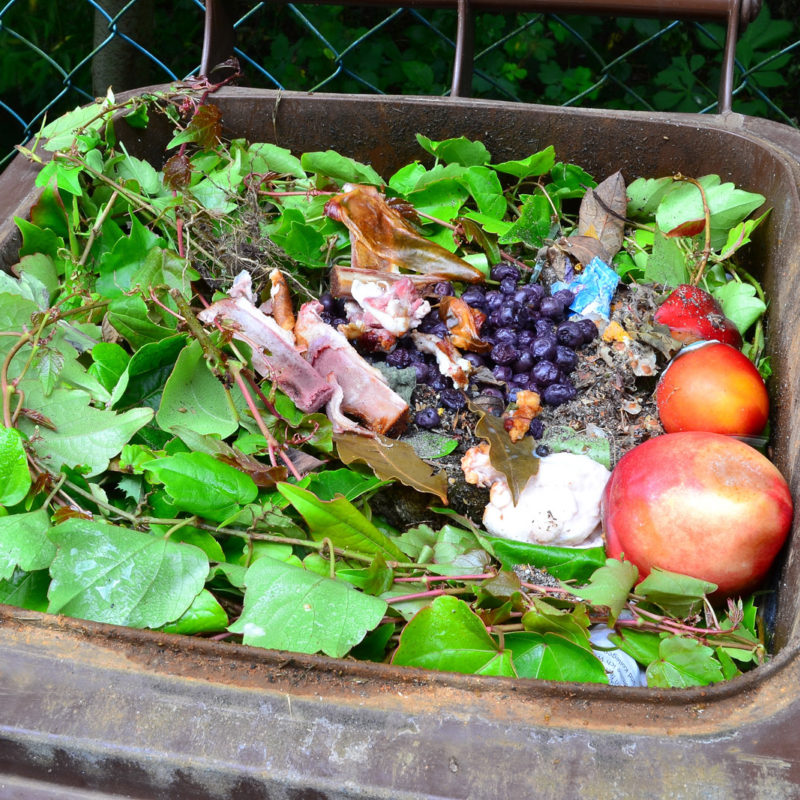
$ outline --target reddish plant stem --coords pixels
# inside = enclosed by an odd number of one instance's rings
[[[471,589],[466,588],[460,589],[440,589],[398,596],[389,598],[389,603],[393,605],[399,602],[403,602],[411,600],[433,598],[445,595],[455,595],[467,593],[471,593]]]
[[[434,582],[456,581],[477,580],[483,580],[496,577],[495,573],[487,573],[485,574],[449,576],[431,576],[409,577],[404,577],[394,578],[395,582],[424,582],[427,584]]]

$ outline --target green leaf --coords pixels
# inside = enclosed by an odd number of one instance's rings
[[[583,197],[587,188],[594,188],[597,184],[593,178],[579,166],[558,161],[550,171],[552,182],[547,188],[548,194],[563,199]]]
[[[142,468],[156,480],[164,484],[166,491],[176,508],[219,522],[234,514],[241,506],[254,501],[258,493],[258,488],[250,476],[204,453],[181,453],[144,464]]]
[[[107,315],[108,323],[123,337],[128,341],[134,350],[150,342],[156,342],[175,334],[175,328],[166,326],[153,322],[149,316],[149,309],[140,296],[124,296],[113,300],[109,305]]]
[[[382,556],[378,554],[368,568],[360,569],[338,569],[335,576],[350,583],[367,594],[378,596],[389,590],[393,584],[394,576],[393,570],[387,566]]]
[[[573,580],[580,581],[587,581],[594,572],[605,564],[605,551],[603,547],[587,548],[570,548],[535,544],[496,537],[481,535],[490,543],[495,555],[501,562],[503,569],[511,569],[517,565],[529,565],[545,570],[554,577],[563,581]]]
[[[48,570],[44,569],[28,572],[18,568],[8,579],[0,579],[0,603],[41,612],[46,612],[48,604],[47,593],[50,583],[50,575]]]
[[[522,618],[522,623],[526,631],[541,634],[553,633],[558,634],[581,647],[590,649],[588,629],[589,625],[589,619],[584,606],[578,606],[571,610],[557,608],[542,600],[534,599],[532,607]]]
[[[310,534],[316,542],[326,538],[330,539],[334,546],[356,551],[368,555],[380,554],[387,560],[405,561],[405,557],[401,550],[351,503],[342,496],[330,501],[322,501],[309,491],[287,483],[278,483],[277,489],[303,517],[309,527]]]
[[[64,239],[49,229],[44,229],[20,217],[13,218],[22,236],[22,246],[19,251],[20,259],[26,255],[41,254],[48,256],[54,260],[58,259],[59,251],[65,247]]]
[[[251,172],[262,173],[273,172],[292,176],[301,179],[305,178],[306,174],[302,167],[301,162],[288,149],[269,143],[255,143],[250,145],[247,152],[250,162],[249,167]]]
[[[677,636],[670,636],[661,641],[659,649],[660,658],[649,665],[646,671],[648,687],[682,688],[693,686],[703,686],[722,680],[723,676],[721,665],[714,657],[714,649],[700,644],[695,640]]]
[[[586,455],[611,470],[610,440],[602,436],[594,436],[587,432],[578,432],[568,425],[548,425],[540,443],[547,445],[553,453],[558,452],[566,452],[581,455]]]
[[[598,569],[592,576],[588,584],[580,587],[574,587],[563,584],[564,588],[577,596],[590,601],[594,605],[605,606],[609,608],[609,626],[612,626],[628,599],[628,595],[638,576],[638,570],[632,563],[608,558],[604,566]]]
[[[541,247],[546,237],[550,235],[553,211],[549,202],[543,195],[538,194],[533,196],[524,203],[520,211],[520,216],[506,232],[501,234],[498,240],[500,244],[512,243],[520,241],[532,248]]]
[[[242,615],[228,628],[231,632],[243,634],[244,644],[267,648],[307,653],[321,652],[339,659],[363,639],[367,632],[379,624],[387,608],[385,601],[359,592],[346,582],[330,579],[268,557],[261,557],[246,572],[246,590]]]
[[[513,654],[514,663],[519,677],[558,681],[608,683],[608,677],[602,663],[591,651],[555,633],[512,632],[504,635],[504,644]]]
[[[127,368],[130,360],[130,356],[125,349],[115,342],[100,342],[93,347],[91,353],[93,362],[87,371],[101,383],[107,391],[112,392]]]
[[[43,147],[49,151],[54,151],[71,146],[77,133],[88,128],[96,130],[102,126],[104,109],[108,109],[106,99],[100,102],[77,108],[60,116],[42,129],[42,135],[46,142]]]
[[[414,450],[418,457],[424,460],[441,458],[450,454],[458,447],[459,439],[450,437],[430,431],[419,430],[413,434],[404,438],[404,442],[408,443]]]
[[[472,166],[465,171],[461,180],[475,201],[480,212],[489,216],[502,219],[506,213],[507,205],[499,178],[493,170],[482,166]]]
[[[630,218],[643,219],[649,219],[653,218],[660,202],[667,191],[675,184],[671,176],[654,179],[638,178],[628,185],[626,191],[628,199],[627,214]]]
[[[63,465],[71,467],[86,467],[86,477],[98,475],[107,469],[110,459],[117,455],[134,434],[153,418],[152,409],[142,408],[132,409],[121,414],[89,406],[90,396],[81,390],[69,389],[57,389],[47,396],[39,382],[31,379],[22,381],[19,388],[25,392],[26,403],[53,423],[55,430],[36,425],[29,420],[20,420],[20,428],[31,440],[31,446],[39,458],[44,460],[50,470],[57,471]]]
[[[297,485],[310,491],[320,500],[326,501],[334,499],[338,495],[342,496],[351,502],[381,486],[382,482],[373,475],[366,475],[350,469],[340,468],[342,469],[329,469],[308,475]]]
[[[224,609],[210,591],[203,589],[194,599],[188,609],[176,620],[158,628],[167,633],[180,634],[189,636],[204,633],[211,633],[224,631],[228,625],[228,617]]]
[[[131,280],[134,274],[143,267],[152,249],[161,246],[165,243],[163,239],[141,223],[136,216],[132,214],[130,235],[119,238],[111,250],[102,254],[98,267],[99,275],[96,285],[97,290],[109,298],[118,298],[131,288]]]
[[[303,153],[300,160],[301,166],[304,171],[310,173],[317,173],[331,178],[341,183],[355,183],[377,185],[383,184],[383,180],[373,168],[331,150]]]
[[[418,133],[416,137],[421,147],[439,160],[447,164],[453,163],[468,167],[473,166],[480,166],[488,164],[490,160],[490,154],[483,143],[479,141],[471,141],[462,136],[441,141],[434,141]]]
[[[427,173],[426,168],[416,160],[402,167],[390,177],[388,185],[395,192],[401,195],[405,195],[411,192],[417,185],[420,178]]]
[[[194,340],[182,349],[164,386],[156,416],[157,423],[164,431],[170,431],[176,426],[182,426],[201,434],[215,434],[225,439],[239,428],[239,418],[228,391],[210,370],[199,341]]]
[[[659,658],[659,650],[662,637],[654,632],[640,631],[626,627],[621,629],[621,633],[610,635],[610,640],[644,667],[648,666]]]
[[[14,505],[22,500],[27,494],[32,482],[20,433],[15,428],[6,428],[0,424],[0,504],[7,506]]]
[[[40,509],[35,511],[0,517],[0,579],[9,579],[17,567],[27,572],[49,568],[55,553],[55,548],[47,537],[47,533],[50,527],[49,517],[46,511]]]
[[[497,171],[513,175],[522,180],[531,177],[536,177],[544,174],[550,171],[555,165],[555,148],[551,145],[546,148],[522,160],[508,161],[493,165]]]
[[[755,228],[758,227],[770,212],[768,210],[758,218],[746,220],[731,228],[728,233],[728,237],[720,252],[719,259],[723,261],[728,259],[740,248],[751,241],[750,236]]]
[[[766,312],[766,305],[756,294],[756,289],[752,284],[738,282],[734,280],[716,288],[712,291],[712,295],[720,302],[725,316],[732,320],[741,334],[745,334],[748,329]]]
[[[354,647],[350,652],[350,656],[359,660],[363,660],[380,662],[384,660],[387,647],[395,630],[395,625],[390,621],[379,626],[373,631],[368,634],[362,642]]]
[[[163,189],[158,173],[150,163],[130,155],[126,155],[115,166],[116,176],[120,182],[135,181],[144,193],[151,196],[159,193]]]
[[[435,598],[431,605],[418,612],[406,626],[401,635],[399,645],[392,658],[393,665],[473,674],[486,667],[499,652],[499,648],[478,616],[471,611],[466,603],[452,596],[445,595]]]
[[[702,609],[704,597],[717,589],[716,584],[703,580],[654,567],[646,578],[637,585],[636,594],[642,596],[677,618],[683,619],[696,613]]]
[[[113,408],[123,409],[135,406],[145,406],[154,410],[160,407],[164,387],[186,342],[186,337],[181,334],[144,344],[133,354],[115,387],[111,400]]]
[[[644,275],[646,281],[665,285],[670,287],[674,287],[689,282],[689,277],[685,255],[674,238],[669,238],[657,230],[654,238],[653,249],[647,260]]]
[[[102,522],[75,518],[53,527],[48,534],[58,549],[50,569],[52,578],[48,611],[91,620],[134,627],[158,627],[181,617],[201,590],[208,574],[209,566],[205,553],[196,548]]]

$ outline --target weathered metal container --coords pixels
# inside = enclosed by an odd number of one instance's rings
[[[792,798],[800,796],[800,556],[800,523],[796,525],[775,576],[774,655],[770,663],[730,682],[700,689],[650,690],[466,676],[285,653],[125,629],[0,607],[0,798],[104,797],[179,798],[560,798]],[[226,88],[213,97],[223,112],[226,135],[274,142],[297,151],[331,148],[371,164],[384,175],[419,155],[416,132],[436,140],[459,135],[484,141],[496,161],[523,157],[552,143],[561,159],[578,163],[600,178],[620,168],[625,177],[715,173],[766,196],[772,211],[749,250],[749,265],[769,295],[769,351],[776,376],[771,382],[774,459],[800,498],[800,196],[800,131],[735,114],[706,117],[569,109],[475,100],[312,95]],[[32,168],[18,161],[0,177],[0,249],[7,264],[15,255],[12,214],[26,214],[32,188]],[[160,165],[169,131],[126,132],[128,145]]]

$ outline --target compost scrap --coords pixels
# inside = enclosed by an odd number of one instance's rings
[[[267,647],[482,674],[605,682],[610,678],[590,637],[600,623],[653,686],[702,685],[733,677],[767,657],[753,597],[713,608],[709,581],[654,569],[643,582],[631,561],[606,559],[600,535],[600,496],[611,469],[639,444],[662,434],[654,393],[659,376],[686,338],[657,315],[675,286],[690,297],[707,296],[713,326],[742,336],[743,353],[766,375],[762,288],[733,258],[763,217],[751,217],[764,198],[710,176],[626,180],[615,172],[599,184],[579,166],[559,162],[553,148],[497,165],[481,142],[417,138],[426,161],[405,165],[389,178],[337,152],[294,154],[267,143],[221,142],[219,111],[184,91],[115,102],[112,97],[56,121],[43,131],[54,158],[40,172],[41,198],[20,226],[24,243],[14,275],[2,278],[5,481],[0,499],[9,513],[0,520],[0,600],[49,612]],[[152,114],[166,114],[177,129],[161,172],[117,145],[113,121],[120,115],[141,128]]]

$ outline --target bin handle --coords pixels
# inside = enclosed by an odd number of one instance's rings
[[[763,0],[413,0],[410,4],[416,7],[445,8],[457,7],[458,17],[455,54],[450,95],[454,97],[467,97],[471,94],[474,54],[474,11],[564,13],[691,19],[725,20],[727,24],[725,49],[718,93],[718,107],[720,114],[732,109],[733,78],[736,43],[739,31],[757,16]],[[214,67],[233,55],[235,38],[234,21],[228,0],[206,0],[204,35],[200,74],[208,76]],[[401,0],[316,0],[321,3],[398,7],[404,4]]]

